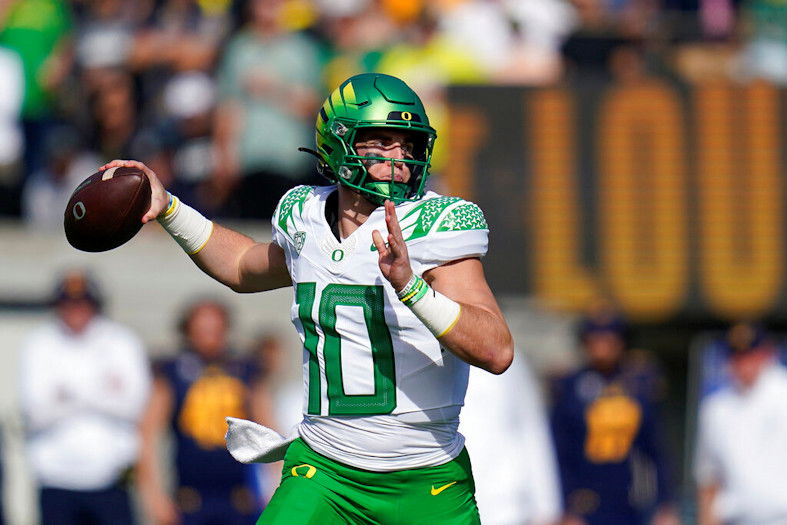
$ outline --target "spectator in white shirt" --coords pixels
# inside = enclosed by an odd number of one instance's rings
[[[760,325],[750,323],[739,323],[732,326],[728,332],[725,346],[729,355],[729,370],[733,381],[729,386],[711,395],[701,402],[694,472],[698,487],[698,525],[734,524],[739,525],[774,525],[787,523],[787,375],[787,370],[778,364],[775,358],[776,346]]]
[[[85,523],[123,525],[134,522],[126,485],[127,475],[138,454],[138,422],[149,393],[150,379],[146,353],[139,338],[127,328],[109,320],[101,315],[101,296],[96,284],[83,272],[73,271],[65,274],[57,286],[54,301],[55,318],[31,333],[22,348],[20,378],[20,404],[26,427],[26,447],[33,475],[39,486],[41,524],[76,525]]]
[[[466,438],[466,446],[473,455],[472,469],[476,482],[476,498],[483,525],[550,525],[558,522],[562,511],[559,480],[554,449],[538,381],[528,365],[523,355],[519,353],[505,373],[495,376],[479,368],[471,367],[465,403],[461,416],[459,430]]]

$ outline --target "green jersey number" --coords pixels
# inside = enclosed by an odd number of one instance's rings
[[[317,323],[312,316],[313,307],[316,297],[316,283],[296,283],[296,302],[298,306],[298,314],[305,333],[304,344],[309,353],[309,379],[308,414],[321,414],[320,372],[317,350],[320,337],[316,329],[318,323],[324,338],[323,350],[329,415],[371,415],[391,413],[396,405],[395,365],[392,340],[384,316],[384,292],[382,286],[330,284],[323,289],[319,302]],[[345,394],[342,370],[341,338],[336,329],[338,306],[361,307],[371,347],[374,379],[374,394]]]

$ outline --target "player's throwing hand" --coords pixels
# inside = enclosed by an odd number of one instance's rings
[[[99,170],[104,170],[115,167],[131,167],[139,169],[147,175],[150,181],[151,189],[151,204],[149,209],[146,214],[142,217],[142,222],[146,223],[157,218],[160,213],[166,209],[169,203],[169,195],[155,174],[151,169],[141,162],[132,160],[118,160],[116,159],[102,166]]]

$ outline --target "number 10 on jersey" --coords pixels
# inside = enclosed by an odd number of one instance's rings
[[[308,414],[321,414],[321,374],[318,353],[319,343],[322,338],[323,357],[329,415],[377,415],[391,413],[396,405],[395,365],[392,339],[384,318],[385,296],[383,287],[378,285],[350,285],[333,283],[326,286],[320,295],[316,321],[313,316],[317,285],[313,282],[296,284],[296,302],[298,306],[298,315],[304,330],[304,345],[309,353],[309,375]],[[373,367],[374,394],[345,394],[345,380],[353,381],[343,376],[342,359],[342,341],[337,329],[337,306],[359,307],[362,311],[369,341]]]

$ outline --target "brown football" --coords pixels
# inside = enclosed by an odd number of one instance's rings
[[[93,252],[105,251],[118,247],[132,238],[142,226],[141,219],[150,207],[151,191],[148,177],[140,169],[128,167],[116,167],[95,173],[78,185],[71,196],[64,213],[64,228],[67,240],[74,247],[82,251]]]

